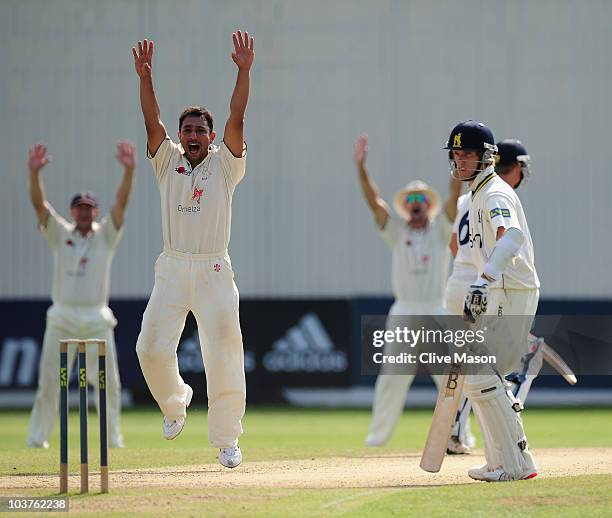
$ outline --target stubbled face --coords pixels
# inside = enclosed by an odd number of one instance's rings
[[[425,193],[415,192],[407,195],[403,202],[405,208],[410,215],[410,223],[414,225],[421,225],[427,222],[429,210],[431,206],[431,202]]]
[[[478,172],[480,157],[478,152],[474,150],[452,150],[452,156],[456,166],[456,177],[459,179],[468,179],[474,176]]]
[[[204,116],[187,116],[183,121],[181,128],[178,134],[179,140],[185,152],[185,156],[193,168],[204,160],[208,153],[209,145],[213,142],[216,135],[214,131],[211,132],[207,122]]]
[[[97,218],[99,213],[99,209],[85,204],[80,204],[71,208],[71,213],[72,217],[75,222],[77,230],[83,234],[88,233],[92,228],[92,224]]]
[[[516,163],[515,165],[496,168],[496,171],[500,177],[514,189],[518,187],[523,177],[520,164]]]

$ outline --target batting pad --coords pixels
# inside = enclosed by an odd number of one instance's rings
[[[464,392],[471,402],[485,438],[485,450],[490,450],[486,456],[488,465],[495,469],[502,468],[510,479],[520,479],[525,472],[536,469],[532,455],[529,451],[520,414],[514,410],[513,405],[518,402],[511,392],[507,392],[499,377],[491,375],[489,376],[466,376],[464,387]]]

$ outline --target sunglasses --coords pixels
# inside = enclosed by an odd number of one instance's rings
[[[406,196],[406,201],[409,203],[419,202],[420,203],[425,203],[429,200],[428,199],[426,195],[422,193],[411,193]]]

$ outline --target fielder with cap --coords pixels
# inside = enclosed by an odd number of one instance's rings
[[[439,194],[421,180],[412,181],[394,196],[393,205],[399,218],[391,217],[389,207],[380,196],[377,186],[370,177],[365,166],[368,142],[367,137],[363,134],[356,143],[354,157],[358,170],[363,195],[375,218],[383,239],[392,251],[392,285],[395,299],[388,316],[411,315],[430,315],[443,314],[443,295],[450,264],[448,245],[457,208],[457,201],[461,186],[460,182],[451,180],[449,198],[445,201],[443,213],[439,215],[441,206]],[[385,374],[384,367],[377,379],[375,388],[372,421],[366,441],[367,446],[381,446],[390,438],[403,410],[407,393],[414,379],[414,375],[402,374]],[[394,344],[386,344],[384,353],[389,354]],[[437,384],[440,376],[433,376]]]
[[[506,481],[534,478],[537,474],[534,458],[529,449],[520,414],[522,407],[512,392],[508,390],[504,378],[520,361],[538,304],[540,283],[535,269],[533,246],[525,215],[520,201],[513,189],[496,174],[494,165],[497,148],[491,130],[481,122],[470,120],[456,125],[451,132],[446,148],[449,152],[452,176],[465,182],[471,182],[470,204],[468,221],[471,262],[475,265],[478,277],[468,288],[463,307],[464,319],[479,327],[482,315],[492,318],[514,315],[523,317],[515,320],[510,332],[502,337],[504,343],[486,343],[498,358],[494,369],[490,364],[478,375],[469,375],[465,377],[464,392],[471,403],[483,433],[486,463],[482,466],[470,469],[467,474],[473,479],[487,481]]]
[[[77,193],[73,198],[70,207],[73,222],[68,222],[57,213],[46,198],[40,173],[51,159],[44,144],[38,143],[29,150],[30,198],[38,218],[39,226],[53,254],[54,268],[52,287],[52,304],[47,313],[47,321],[39,367],[38,387],[30,421],[27,443],[29,447],[48,448],[48,439],[53,429],[57,413],[59,397],[59,340],[70,338],[99,338],[107,341],[107,406],[109,441],[110,447],[123,447],[123,438],[120,430],[121,390],[113,330],[117,322],[108,305],[111,263],[117,245],[123,233],[124,216],[130,195],[136,161],[134,144],[122,140],[117,147],[117,159],[124,168],[124,173],[109,215],[98,222],[99,209],[96,197],[90,192]],[[90,353],[87,357],[87,381],[94,386],[97,401],[98,372],[97,355]],[[76,343],[68,349],[69,367],[73,362],[76,351]]]

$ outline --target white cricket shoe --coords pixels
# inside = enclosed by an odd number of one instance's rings
[[[49,447],[49,442],[45,440],[41,442],[38,442],[31,439],[27,439],[27,447],[30,448],[37,448],[48,449]]]
[[[447,449],[447,454],[454,454],[458,455],[465,454],[471,454],[472,452],[471,448],[466,444],[460,441],[459,437],[454,435],[449,438]]]
[[[219,455],[219,462],[224,466],[228,468],[233,468],[238,466],[242,461],[242,457],[240,447],[236,444],[237,445],[227,448],[221,448]]]
[[[163,435],[166,440],[171,440],[177,437],[181,432],[184,426],[185,422],[185,417],[180,417],[174,420],[170,421],[164,415],[163,422]],[[186,384],[185,386],[186,396],[186,407],[189,407],[192,399],[193,394],[193,390],[190,386]]]
[[[489,482],[498,482],[518,480],[526,480],[534,478],[537,476],[537,471],[534,469],[529,469],[519,476],[515,478],[506,473],[501,467],[497,469],[492,471],[487,471],[482,474],[482,480]]]
[[[486,463],[484,465],[472,468],[468,470],[468,476],[474,480],[483,481],[487,481],[484,477],[484,473],[492,471],[491,469]]]

